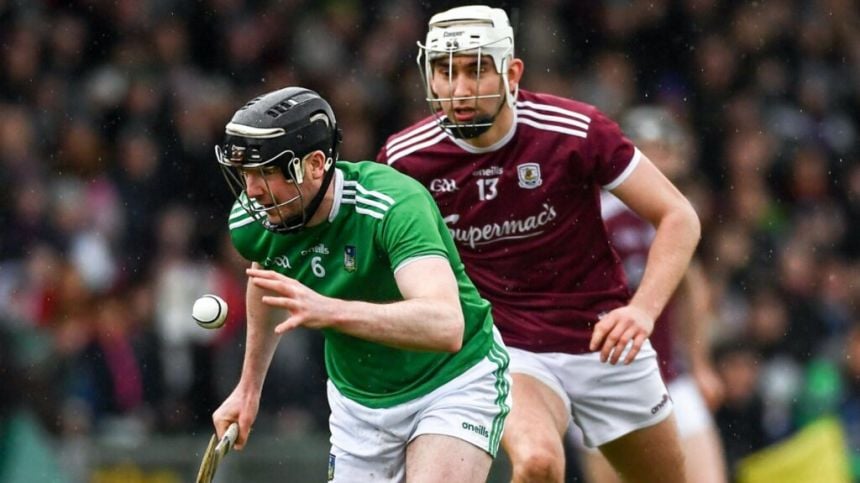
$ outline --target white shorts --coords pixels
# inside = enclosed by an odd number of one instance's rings
[[[696,383],[689,374],[683,374],[669,383],[667,387],[673,403],[675,418],[682,444],[684,439],[690,437],[714,426],[713,418]],[[583,437],[578,427],[570,426],[569,436],[576,447],[584,448]]]
[[[328,397],[331,410],[330,422],[331,440],[328,481],[347,483],[358,482],[405,482],[405,459],[407,443],[423,434],[438,434],[451,436],[469,442],[495,457],[505,422],[511,404],[507,354],[497,349],[500,345],[493,348],[490,355],[458,377],[421,398],[389,408],[371,409],[341,395],[332,383],[328,382]]]
[[[659,371],[656,353],[647,339],[631,365],[602,363],[599,352],[574,355],[563,353],[536,353],[508,347],[511,359],[510,372],[526,374],[539,380],[555,391],[569,409],[574,422],[582,430],[584,444],[589,447],[598,447],[636,430],[656,424],[672,414],[673,404]],[[629,345],[622,354],[622,359],[629,349]]]

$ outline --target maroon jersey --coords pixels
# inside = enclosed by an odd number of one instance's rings
[[[532,351],[579,353],[587,352],[593,326],[601,314],[628,303],[629,294],[620,261],[610,247],[600,211],[600,188],[612,189],[623,181],[638,163],[640,153],[621,133],[619,127],[591,105],[557,97],[519,90],[512,130],[493,146],[479,149],[442,131],[432,116],[390,137],[377,158],[420,181],[431,191],[459,248],[468,273],[483,296],[491,301],[496,323],[507,345]]]
[[[608,192],[604,192],[601,201],[602,215],[609,235],[610,243],[620,258],[631,287],[635,289],[639,285],[646,266],[648,252],[655,235],[655,229],[651,224],[641,218],[617,198]],[[661,373],[666,383],[677,377],[679,370],[674,361],[674,349],[672,341],[673,310],[670,303],[656,321],[654,330],[650,337],[653,346],[657,352]]]

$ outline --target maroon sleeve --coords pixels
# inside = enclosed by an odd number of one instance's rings
[[[595,109],[591,117],[586,149],[590,159],[593,163],[594,175],[598,183],[602,186],[608,185],[617,179],[629,165],[634,156],[635,148],[632,142],[624,136],[618,125],[599,111]]]

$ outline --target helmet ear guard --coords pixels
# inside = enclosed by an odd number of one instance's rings
[[[337,126],[333,111],[327,102],[314,91],[297,87],[288,87],[253,99],[237,111],[225,128],[224,146],[215,146],[216,156],[226,180],[237,199],[249,214],[262,222],[268,230],[279,233],[289,233],[301,230],[317,210],[333,177],[333,166],[338,157],[338,148],[343,136]],[[300,189],[298,195],[288,200],[277,200],[267,185],[274,206],[266,208],[248,198],[243,170],[259,169],[261,174],[273,166],[278,167],[285,178],[300,186],[304,181],[305,160],[314,151],[323,151],[326,160],[323,166],[325,175],[317,193],[307,204]],[[301,213],[286,219],[281,215],[281,223],[270,223],[265,215],[270,210],[275,209],[280,213],[282,207],[297,202],[301,207]]]
[[[287,163],[287,169],[290,176],[294,179],[296,184],[302,184],[304,176],[304,158],[300,159],[298,157],[294,157]]]

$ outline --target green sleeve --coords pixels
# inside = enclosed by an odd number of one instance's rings
[[[440,255],[449,259],[446,246],[439,231],[441,218],[439,211],[429,194],[421,187],[400,198],[387,212],[379,228],[377,236],[379,242],[388,254],[392,268],[396,268],[406,260],[420,256],[431,255]]]

